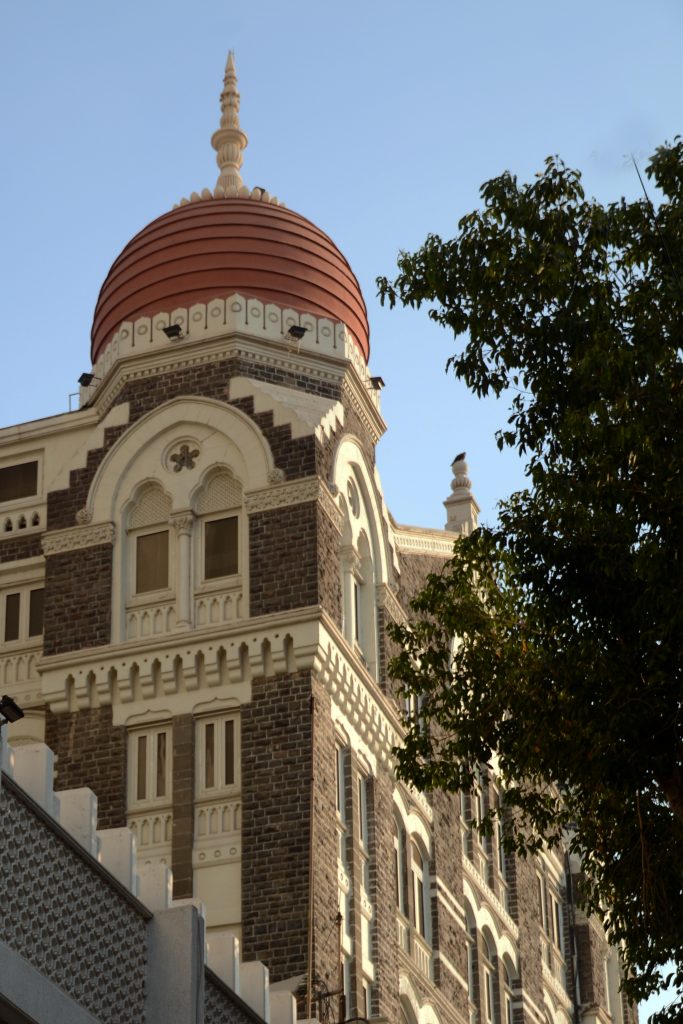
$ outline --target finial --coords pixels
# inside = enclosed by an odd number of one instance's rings
[[[479,507],[471,491],[471,482],[469,478],[465,452],[461,452],[456,456],[451,465],[453,476],[451,484],[451,493],[444,503],[447,511],[447,521],[445,529],[452,532],[467,535],[477,528]]]
[[[239,120],[240,95],[237,89],[237,80],[234,61],[234,52],[229,51],[224,79],[224,87],[221,97],[221,108],[222,112],[219,129],[213,134],[211,141],[213,147],[217,152],[216,160],[221,172],[217,181],[217,188],[222,188],[226,193],[238,190],[243,186],[240,170],[243,160],[242,152],[248,142],[246,134],[240,129]]]

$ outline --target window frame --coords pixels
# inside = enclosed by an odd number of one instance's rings
[[[127,810],[130,814],[146,808],[154,808],[170,806],[173,798],[172,789],[173,738],[171,723],[167,722],[141,727],[133,727],[127,731],[128,754],[127,758],[128,774],[128,801]],[[146,739],[145,770],[146,788],[144,797],[139,797],[139,759],[140,747],[139,742],[142,737]],[[163,734],[165,738],[164,791],[161,795],[156,792],[159,767],[159,738]],[[155,795],[149,795],[151,789]]]
[[[198,564],[199,586],[209,588],[223,584],[227,581],[236,581],[241,577],[242,571],[243,554],[241,550],[241,546],[243,527],[239,508],[209,513],[198,517],[199,529],[199,555]],[[211,523],[230,519],[235,519],[237,532],[236,543],[236,553],[237,567],[235,572],[216,576],[207,576],[206,569],[207,548],[206,543],[206,527]]]
[[[216,800],[238,793],[241,788],[241,724],[239,711],[233,710],[198,716],[195,720],[195,796],[197,800],[206,801]],[[233,782],[227,782],[225,778],[226,755],[225,726],[229,722],[233,722],[233,752],[232,756]],[[214,748],[213,752],[214,782],[212,786],[206,786],[207,753],[206,740],[208,726],[214,726]]]
[[[0,591],[0,645],[7,650],[12,650],[31,645],[39,645],[44,635],[44,580],[39,579],[28,582],[24,581],[9,582],[3,585]],[[43,608],[41,618],[41,628],[39,632],[30,633],[31,605],[31,595],[38,591],[43,591]],[[10,639],[6,639],[7,623],[7,605],[8,597],[18,595],[17,635]]]

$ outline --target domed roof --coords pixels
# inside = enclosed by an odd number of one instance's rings
[[[369,330],[367,313],[360,287],[346,259],[328,236],[307,219],[279,205],[257,199],[217,197],[183,204],[152,222],[130,241],[112,266],[100,291],[91,332],[93,363],[97,360],[122,322],[239,293],[345,323],[351,331],[367,361],[369,354]]]

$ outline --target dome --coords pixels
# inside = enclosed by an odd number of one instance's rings
[[[369,355],[369,328],[364,300],[357,280],[344,256],[325,233],[300,215],[284,207],[256,199],[219,197],[183,204],[149,224],[130,241],[113,264],[98,296],[91,335],[93,364],[98,359],[123,321],[128,321],[238,293],[344,323],[350,329],[366,361]]]

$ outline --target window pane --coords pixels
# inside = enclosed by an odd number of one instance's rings
[[[238,573],[238,521],[236,516],[228,518],[210,521],[205,523],[205,578],[209,579],[232,575]]]
[[[37,475],[38,465],[36,461],[0,468],[0,502],[10,501],[37,494]]]
[[[166,787],[166,732],[158,733],[157,740],[157,761],[156,765],[157,769],[156,778],[156,796],[160,797],[165,795]]]
[[[137,799],[142,800],[146,799],[146,776],[147,754],[147,736],[139,736],[137,748]]]
[[[215,771],[214,767],[215,761],[214,725],[212,723],[205,725],[205,777],[204,784],[205,788],[210,788],[214,787]]]
[[[234,784],[235,778],[235,757],[234,734],[234,727],[235,723],[232,719],[225,722],[225,784],[230,785]]]
[[[168,588],[168,530],[137,537],[136,552],[136,593],[143,593]]]
[[[30,591],[29,618],[29,636],[34,636],[42,634],[43,630],[44,589],[43,588]]]
[[[20,598],[20,593],[15,593],[6,595],[5,612],[5,641],[10,641],[17,640],[19,636]]]

